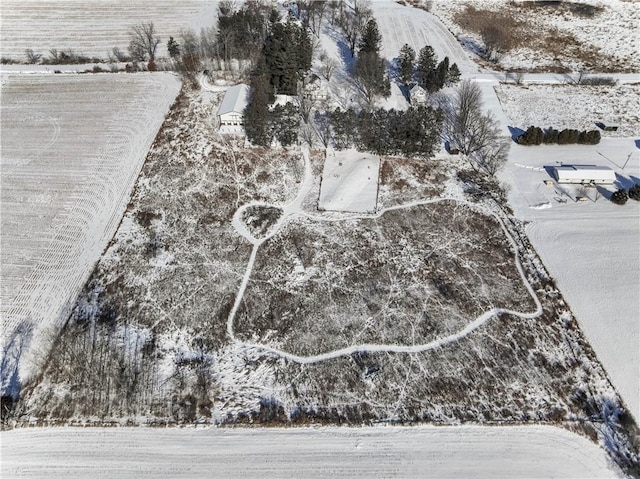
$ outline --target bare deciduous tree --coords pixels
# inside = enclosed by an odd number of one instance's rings
[[[320,54],[321,65],[319,69],[320,74],[328,81],[330,81],[333,74],[339,65],[337,61],[333,58],[327,57],[326,53]]]
[[[129,49],[130,56],[137,61],[144,61],[148,60],[152,63],[155,59],[156,49],[158,44],[160,43],[160,40],[156,38],[156,33],[154,25],[152,22],[148,22],[133,26],[130,32]]]
[[[301,129],[300,133],[300,137],[304,144],[305,144],[311,149],[317,144],[318,135],[312,124],[305,124]]]
[[[494,175],[506,161],[508,154],[510,143],[506,137],[501,134],[498,122],[490,113],[483,114],[482,107],[482,93],[478,85],[468,80],[463,80],[452,101],[446,99],[440,103],[445,113],[445,130],[451,144],[467,157],[473,167],[480,167],[490,174]]]
[[[329,119],[329,115],[326,113],[321,113],[318,111],[316,111],[313,118],[313,121],[318,137],[326,149],[331,141],[331,127]],[[327,111],[328,108],[323,108],[323,111]]]
[[[27,49],[26,48],[25,53],[27,60],[27,62],[31,64],[35,64],[39,63],[42,58],[42,54],[36,53],[31,49]]]

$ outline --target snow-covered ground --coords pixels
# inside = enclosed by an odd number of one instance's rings
[[[604,197],[616,186],[592,188],[586,189],[588,201],[574,201],[584,193],[576,187],[552,185],[547,187],[542,181],[552,179],[544,167],[557,165],[561,162],[604,165],[615,169],[619,186],[629,187],[633,182],[640,183],[640,153],[633,138],[622,139],[603,139],[598,146],[512,146],[509,164],[503,174],[503,179],[512,185],[509,200],[518,217],[531,222],[527,231],[532,242],[575,314],[587,338],[606,369],[614,385],[635,417],[640,417],[640,299],[638,293],[640,289],[640,257],[638,250],[640,239],[639,204],[631,199],[624,207],[613,204]],[[630,158],[625,170],[621,168],[630,154]]]
[[[378,180],[380,165],[380,159],[367,154],[360,153],[354,150],[339,152],[327,156],[324,166],[318,207],[322,210],[361,213],[376,213],[378,190]]]
[[[138,477],[171,478],[190,477],[426,477],[451,478],[465,477],[486,478],[623,478],[621,471],[607,459],[603,450],[583,437],[562,429],[544,426],[490,427],[467,426],[449,427],[419,427],[397,427],[351,428],[245,428],[227,429],[205,428],[162,429],[144,428],[86,428],[20,429],[2,433],[2,477],[63,477]]]
[[[2,20],[0,28],[0,56],[26,62],[25,50],[30,49],[48,59],[51,48],[60,51],[72,50],[74,54],[105,59],[115,46],[126,54],[131,26],[153,21],[160,42],[158,54],[166,57],[166,43],[171,35],[178,40],[182,29],[191,29],[199,34],[201,28],[215,26],[218,2],[203,0],[181,0],[178,5],[174,0],[138,0],[134,2],[126,0],[2,0]]]
[[[432,4],[432,11],[457,38],[469,45],[482,46],[482,40],[478,34],[462,28],[455,20],[455,14],[470,5],[479,10],[501,11],[522,19],[530,27],[529,34],[539,39],[557,32],[567,38],[573,37],[580,45],[580,50],[604,58],[606,63],[619,68],[632,67],[636,72],[640,67],[638,59],[639,40],[640,10],[636,1],[614,0],[603,1],[595,0],[584,0],[580,3],[601,7],[603,9],[593,17],[571,14],[564,10],[540,6],[533,8],[519,7],[517,2],[506,0],[470,0],[466,1],[434,0]],[[525,45],[502,55],[499,62],[504,68],[523,69],[554,67],[558,66],[558,61],[575,71],[583,68],[581,62],[574,58],[566,57],[560,58],[547,51],[543,51],[534,45]]]
[[[382,56],[389,61],[396,57],[404,44],[408,44],[418,53],[420,49],[426,45],[432,46],[439,60],[442,60],[445,56],[449,57],[450,64],[456,63],[462,73],[477,72],[478,68],[470,59],[468,55],[437,17],[423,10],[401,5],[392,1],[373,1],[372,5],[374,16],[379,25],[380,33],[383,39]]]
[[[605,367],[613,383],[636,418],[640,417],[640,277],[640,256],[638,249],[640,239],[639,204],[632,200],[622,207],[609,202],[606,197],[617,188],[627,188],[640,181],[640,145],[638,137],[607,138],[607,136],[640,134],[640,89],[632,84],[612,87],[530,85],[523,87],[501,85],[497,89],[504,115],[496,115],[503,124],[523,128],[532,125],[561,128],[594,129],[593,121],[620,122],[620,132],[603,132],[604,139],[596,146],[570,145],[512,146],[509,163],[502,176],[512,187],[509,200],[518,217],[531,222],[527,230],[531,240],[575,313],[590,343]],[[555,166],[561,163],[595,164],[613,168],[618,181],[613,186],[582,189],[571,186],[545,185],[543,181],[552,179],[545,167]],[[485,84],[485,98],[495,113],[498,103],[489,86]],[[586,196],[587,201],[576,202],[576,196]]]
[[[1,180],[2,220],[2,279],[0,292],[3,338],[3,347],[9,347],[7,354],[16,361],[23,343],[6,346],[17,325],[26,323],[30,332],[21,340],[26,342],[47,330],[49,326],[62,324],[67,318],[65,311],[85,282],[99,256],[110,241],[119,224],[130,194],[146,155],[181,85],[175,76],[162,74],[121,75],[3,75],[1,117],[2,139]],[[19,367],[24,376],[32,365],[23,361]],[[3,364],[3,383],[12,369]],[[39,350],[35,339],[31,350]]]

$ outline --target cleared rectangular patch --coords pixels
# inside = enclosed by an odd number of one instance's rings
[[[320,192],[318,209],[322,210],[359,213],[375,213],[377,207],[378,185],[380,166],[380,159],[370,155],[352,150],[348,150],[328,155],[325,161]]]

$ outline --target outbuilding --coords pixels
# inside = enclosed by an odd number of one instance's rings
[[[606,166],[588,165],[562,165],[553,168],[554,176],[558,183],[575,184],[613,184],[616,180],[615,172],[610,168]]]
[[[619,125],[614,123],[608,122],[601,122],[601,124],[600,124],[603,131],[617,131],[619,127]]]
[[[226,92],[223,99],[218,109],[217,114],[220,127],[231,126],[244,126],[244,111],[248,103],[250,90],[249,86],[245,84],[239,84],[229,88]]]

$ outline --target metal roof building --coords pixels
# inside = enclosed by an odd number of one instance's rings
[[[250,89],[248,85],[244,84],[239,84],[229,88],[226,92],[223,99],[218,109],[217,114],[219,120],[220,126],[243,126],[244,112],[249,100]]]
[[[606,166],[588,165],[562,165],[553,168],[555,179],[560,183],[589,184],[613,184],[616,180],[615,172],[610,168]]]

